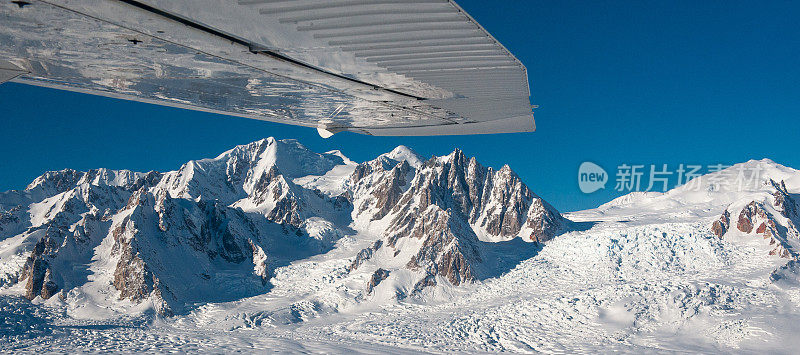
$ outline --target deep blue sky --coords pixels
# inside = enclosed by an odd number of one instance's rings
[[[563,211],[591,208],[618,195],[611,180],[607,190],[585,195],[577,189],[577,167],[586,159],[601,164],[612,176],[620,163],[663,164],[728,164],[765,157],[799,169],[798,141],[800,134],[800,3],[791,1],[520,1],[460,0],[460,4],[527,66],[530,80],[538,131],[528,134],[446,137],[369,137],[344,132],[324,141],[311,129],[175,109],[9,83],[0,85],[0,147],[3,159],[0,169],[0,190],[19,189],[46,170],[69,168],[82,170],[101,167],[142,171],[175,169],[188,160],[214,156],[231,147],[269,136],[297,139],[315,151],[339,149],[357,162],[370,159],[403,143],[426,156],[447,154],[458,146],[485,165],[500,167],[507,162],[534,191]]]

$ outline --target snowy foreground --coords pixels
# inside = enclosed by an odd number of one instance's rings
[[[231,352],[236,351],[342,353],[484,352],[489,351],[534,352],[685,352],[752,352],[795,353],[800,345],[800,286],[796,264],[798,243],[796,224],[800,172],[766,160],[746,162],[730,169],[760,167],[760,179],[751,186],[732,188],[720,174],[705,176],[692,188],[686,186],[661,194],[631,194],[591,210],[563,214],[571,222],[553,238],[517,253],[518,261],[497,273],[454,285],[443,272],[433,276],[439,282],[414,295],[409,289],[430,270],[383,261],[390,257],[379,251],[357,268],[350,268],[357,253],[382,237],[373,231],[389,223],[378,217],[372,225],[356,218],[350,223],[351,231],[334,240],[331,247],[272,268],[267,289],[232,300],[192,303],[173,315],[163,315],[152,295],[137,305],[109,286],[100,293],[98,283],[112,280],[89,281],[45,299],[40,295],[26,300],[23,282],[9,282],[0,289],[0,351],[127,352]],[[0,269],[8,281],[23,261],[25,233],[0,238]],[[323,174],[293,180],[299,187],[312,184],[331,195],[345,191],[337,181],[353,171],[346,161]],[[477,274],[487,267],[490,244],[510,242],[469,223],[480,242],[481,263],[471,261],[467,270]],[[392,159],[405,161],[422,173],[421,163],[409,152],[395,151]],[[396,255],[412,255],[421,246],[398,242]],[[375,282],[373,270],[379,266],[390,275]],[[89,270],[97,270],[101,256],[94,255]],[[728,214],[727,224],[713,225]],[[101,298],[102,292],[113,293],[114,297]],[[314,228],[302,223],[303,231]]]

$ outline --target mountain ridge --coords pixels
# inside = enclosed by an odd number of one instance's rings
[[[110,305],[125,304],[124,309],[150,308],[163,315],[186,312],[191,304],[239,299],[269,292],[271,277],[277,267],[331,250],[341,238],[377,234],[393,255],[384,257],[372,281],[355,288],[368,295],[388,278],[398,299],[420,294],[424,288],[444,283],[453,286],[474,282],[502,271],[488,270],[505,263],[492,259],[492,243],[519,238],[528,242],[544,242],[565,229],[568,223],[555,209],[529,190],[507,166],[497,171],[480,166],[474,158],[467,159],[459,149],[446,156],[424,159],[403,145],[366,163],[355,164],[338,151],[314,153],[295,140],[277,140],[271,137],[233,148],[213,158],[188,161],[175,171],[138,173],[126,170],[93,169],[84,173],[69,169],[41,174],[25,190],[6,192],[1,202],[0,231],[6,250],[21,267],[8,270],[2,275],[3,287],[17,287],[29,299],[78,299],[88,294]],[[407,275],[401,280],[393,280],[398,271]],[[352,253],[353,264],[362,255]],[[363,260],[349,271],[362,268]],[[402,262],[385,260],[406,257]]]

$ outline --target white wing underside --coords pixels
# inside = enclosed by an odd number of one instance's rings
[[[31,0],[24,2],[0,1],[0,82],[9,81],[315,128],[328,134],[344,131],[375,135],[433,135],[501,133],[534,131],[526,68],[455,3],[447,0],[102,0]]]

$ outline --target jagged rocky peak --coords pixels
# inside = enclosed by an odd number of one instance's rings
[[[370,220],[376,220],[384,218],[397,203],[401,195],[409,186],[409,182],[413,177],[417,168],[420,164],[417,154],[403,146],[399,146],[389,153],[381,155],[375,159],[357,165],[347,179],[347,184],[349,188],[348,194],[354,201],[354,213],[356,218],[361,217]]]
[[[507,165],[498,170],[481,166],[474,157],[467,157],[459,148],[448,155],[431,158],[414,167],[405,161],[390,160],[384,156],[358,166],[351,176],[355,211],[387,225],[382,240],[361,251],[350,266],[351,271],[368,262],[376,265],[382,270],[396,270],[390,266],[402,262],[403,268],[418,275],[413,284],[405,285],[405,291],[398,291],[399,297],[419,294],[427,287],[445,282],[454,286],[475,281],[490,273],[491,265],[496,265],[494,247],[515,239],[528,246],[520,245],[523,249],[536,249],[536,242],[545,242],[565,230],[569,223],[559,212],[531,191]],[[394,273],[386,273],[386,278],[392,280]]]
[[[521,236],[528,241],[545,241],[553,237],[566,223],[557,210],[540,198],[527,187],[507,164],[499,170],[481,166],[474,157],[468,159],[459,148],[445,157],[431,159],[426,162],[417,177],[411,190],[419,190],[422,194],[423,208],[431,204],[454,208],[468,218],[469,224],[473,225],[479,238],[487,241],[506,240]]]
[[[398,297],[422,294],[433,285],[453,287],[495,275],[497,266],[510,255],[522,255],[559,233],[568,223],[555,209],[533,193],[507,165],[499,170],[484,167],[458,149],[446,156],[424,159],[405,145],[358,165],[337,151],[314,153],[295,140],[265,139],[231,149],[214,158],[189,161],[175,171],[140,173],[123,170],[96,169],[85,172],[66,170],[46,173],[32,182],[26,190],[0,194],[0,237],[17,239],[2,253],[25,256],[14,267],[0,268],[0,287],[18,284],[27,298],[107,299],[109,309],[148,305],[161,314],[184,312],[190,304],[240,299],[268,291],[276,268],[331,250],[343,236],[373,238],[365,249],[346,256],[349,274],[367,273],[362,292],[374,296],[377,289],[387,288]],[[499,253],[494,249],[513,246],[514,251]]]
[[[237,280],[252,289],[263,283],[263,279],[268,273],[263,264],[265,257],[257,239],[258,231],[241,211],[220,204],[216,200],[188,203],[184,200],[172,198],[163,193],[156,196],[142,188],[131,195],[129,202],[117,215],[111,227],[112,246],[110,255],[115,262],[113,285],[120,292],[119,298],[138,302],[151,297],[159,312],[167,314],[182,308],[184,302],[196,299],[197,283],[204,284],[198,289],[223,295],[232,292],[216,281],[218,268],[239,272],[228,274],[226,282]],[[260,270],[260,274],[253,272]]]
[[[567,224],[557,210],[530,191],[513,170],[507,165],[498,170],[481,166],[474,157],[468,158],[459,148],[445,156],[432,158],[417,165],[418,154],[413,154],[413,159],[406,159],[410,154],[408,148],[401,146],[391,152],[357,166],[349,179],[357,211],[369,214],[373,220],[383,218],[389,214],[399,215],[408,210],[412,202],[419,201],[418,210],[423,210],[430,205],[438,205],[444,209],[453,208],[467,218],[468,223],[474,226],[477,234],[481,240],[506,240],[521,236],[530,241],[547,241]],[[389,157],[404,157],[397,161]]]
[[[778,183],[773,180],[770,180],[770,184],[776,190],[773,194],[774,201],[774,205],[781,213],[785,217],[795,221],[800,217],[800,201],[798,201],[797,196],[789,193],[783,180]]]

